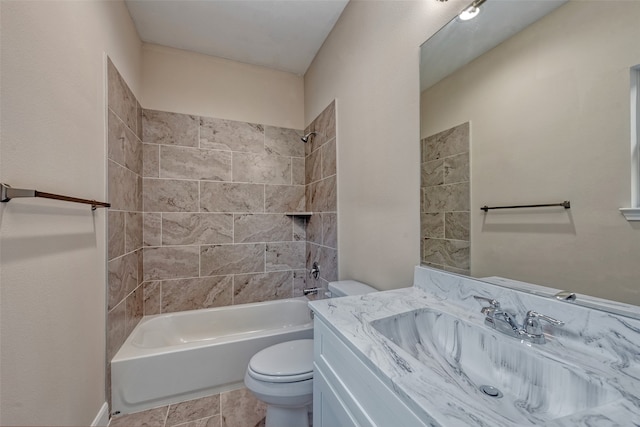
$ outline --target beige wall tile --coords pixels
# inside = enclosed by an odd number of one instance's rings
[[[233,243],[233,214],[201,213],[164,213],[162,217],[162,245],[216,244],[229,243]]]
[[[132,92],[109,58],[107,63],[108,97],[108,107],[131,129],[136,129],[136,106],[137,102]]]
[[[126,137],[126,127],[118,117],[109,108],[108,113],[108,159],[112,160],[124,166],[124,141]]]
[[[177,247],[152,247],[144,248],[144,280],[158,280],[180,278],[199,277],[199,247],[195,246],[187,246]]]
[[[125,212],[120,211],[108,210],[108,260],[121,256],[125,253]]]
[[[321,151],[322,150],[316,150],[306,157],[305,168],[305,183],[308,184],[319,181],[322,177]]]
[[[138,273],[138,285],[142,284],[144,280],[144,263],[143,252],[142,247],[135,252],[137,257]]]
[[[308,241],[306,243],[306,270],[310,271],[314,262],[320,262],[320,245],[312,243]],[[312,277],[306,282],[310,286],[316,286],[315,281]]]
[[[432,238],[445,238],[445,214],[441,212],[436,213],[421,213],[421,225],[422,237],[423,239],[427,237]]]
[[[143,201],[144,212],[198,212],[198,181],[192,181],[176,180],[145,178],[143,185],[144,188]]]
[[[255,274],[246,274],[234,276],[234,304],[240,304],[273,300],[287,298],[291,298],[293,293],[293,271],[282,271],[280,272],[274,272]]]
[[[110,160],[108,162],[108,187],[109,201],[111,204],[111,208],[117,210],[134,211],[138,210],[138,197],[139,193],[137,192],[138,178],[136,174],[128,169]]]
[[[332,101],[323,111],[318,117],[315,122],[315,130],[320,132],[321,136],[324,136],[322,143],[330,140],[336,136],[336,130],[335,107],[335,101]]]
[[[138,139],[142,141],[143,137],[143,110],[139,102],[136,102],[136,127],[135,132]]]
[[[445,212],[445,238],[451,239],[470,241],[470,212]]]
[[[162,298],[161,309],[162,313],[199,309],[230,305],[232,304],[233,281],[233,276],[217,276],[210,277],[170,280],[162,281]]]
[[[291,164],[291,158],[267,154],[261,154],[233,152],[232,163],[232,174],[234,182],[258,183],[273,184],[283,184],[290,185],[292,181]]]
[[[301,130],[290,129],[270,126],[265,126],[265,148],[268,153],[284,156],[300,157],[304,157],[304,144],[300,139],[303,134]]]
[[[127,136],[124,141],[124,148],[125,166],[138,175],[142,175],[143,165],[143,154],[141,141],[137,138],[133,132],[127,129],[126,134]]]
[[[428,147],[427,142],[428,144],[428,138],[424,138],[420,140],[421,164],[426,162],[429,161],[428,155],[427,150],[428,152]]]
[[[264,126],[257,124],[222,119],[203,117],[200,120],[200,148],[257,153],[264,153]]]
[[[320,206],[321,212],[336,212],[337,209],[336,175],[326,178],[322,180],[318,183],[317,190],[316,198],[320,199]]]
[[[440,186],[428,187],[424,189],[424,202],[423,211],[427,213],[431,213],[447,211],[469,211],[470,207],[469,187],[469,183],[462,183]]]
[[[305,189],[304,185],[295,185],[291,186],[285,185],[265,185],[265,212],[272,213],[303,212],[305,208]]]
[[[231,153],[227,151],[213,150],[207,150],[187,147],[167,146],[160,147],[160,177],[165,178],[196,179],[200,180],[227,181],[231,181]]]
[[[162,244],[161,224],[162,218],[162,214],[158,213],[143,213],[143,246],[161,246]]]
[[[444,161],[444,182],[447,184],[462,182],[468,182],[470,170],[469,163],[469,153],[468,152],[445,158]]]
[[[145,143],[143,146],[143,171],[142,175],[145,177],[158,178],[159,176],[159,161],[160,145],[154,144],[149,144]]]
[[[197,147],[199,146],[199,117],[190,115],[151,110],[143,109],[143,142],[148,143]]]
[[[294,241],[306,241],[306,230],[307,222],[306,217],[298,216],[292,216],[293,224],[293,235]]]
[[[125,341],[126,337],[125,333],[126,329],[126,302],[123,301],[108,312],[107,323],[107,362],[110,362]]]
[[[299,269],[304,269],[306,260],[306,242],[275,242],[266,244],[266,271],[273,271],[292,270]]]
[[[293,291],[293,297],[299,297],[304,296],[303,290],[308,286],[306,286],[308,274],[304,268],[300,270],[295,270],[293,273],[294,288]]]
[[[312,183],[305,186],[305,203],[306,207],[305,210],[309,212],[317,212],[321,211],[320,206],[321,201],[318,197],[317,193],[317,189],[318,183]]]
[[[200,210],[206,212],[264,212],[264,185],[255,184],[222,183],[212,182],[200,182]]]
[[[139,249],[142,245],[143,230],[142,223],[142,213],[132,212],[126,212],[125,217],[125,252],[130,252]]]
[[[423,252],[422,259],[426,262],[440,265],[444,265],[444,258],[443,254],[445,250],[444,248],[445,240],[439,239],[425,238],[427,239],[423,239]]]
[[[322,218],[320,214],[315,213],[309,217],[306,230],[306,240],[318,244],[322,244]]]
[[[322,234],[323,238],[322,243],[325,246],[332,248],[337,249],[337,213],[321,213],[322,221]]]
[[[130,292],[138,286],[138,261],[136,252],[132,252],[108,262],[108,308],[109,310],[116,306]]]
[[[463,124],[441,132],[426,138],[425,157],[424,161],[429,161],[451,156],[469,151],[469,122]]]
[[[149,282],[144,282],[143,285],[144,315],[152,315],[161,313],[161,281],[151,281]]]
[[[265,243],[260,244],[213,245],[209,246],[201,246],[201,272],[202,276],[208,276],[249,273],[258,272],[264,272],[265,268]]]
[[[337,250],[322,246],[319,248],[320,254],[319,258],[320,272],[320,277],[330,282],[338,280],[338,267]]]
[[[424,250],[423,259],[427,262],[443,265],[465,270],[468,270],[470,265],[470,242],[455,240],[433,239],[428,238],[424,240]]]
[[[445,211],[470,211],[470,190],[469,183],[467,182],[465,183],[453,184],[444,186],[447,190],[447,201],[445,207]]]
[[[139,287],[126,297],[126,335],[128,336],[139,322],[142,318],[144,313],[144,301],[143,288]]]
[[[291,159],[292,165],[292,185],[305,185],[305,158],[299,158],[295,157]]]
[[[293,226],[291,217],[281,214],[236,214],[234,217],[234,226],[233,230],[235,243],[263,242],[293,241]]]
[[[421,164],[421,187],[428,187],[433,186],[440,185],[444,184],[444,175],[445,171],[444,166],[444,160],[442,159],[426,162]]]
[[[321,151],[322,175],[323,178],[331,176],[337,174],[336,157],[336,142],[335,138],[334,138],[323,145],[320,150]]]
[[[445,263],[446,266],[466,270],[470,270],[470,242],[457,240],[445,240],[446,244],[444,245],[445,250],[443,254]]]

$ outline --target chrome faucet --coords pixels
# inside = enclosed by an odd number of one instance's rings
[[[523,327],[523,333],[529,341],[540,344],[544,344],[545,340],[542,327],[538,319],[543,320],[555,326],[560,326],[564,325],[564,322],[531,310],[527,312]]]
[[[479,296],[473,296],[477,300],[486,302],[490,305],[482,308],[481,313],[485,315],[485,325],[489,326],[499,331],[516,338],[538,344],[544,344],[545,338],[542,327],[539,320],[543,320],[557,326],[561,326],[565,323],[558,320],[534,311],[528,311],[522,327],[517,326],[516,315],[510,312],[502,310],[499,302],[495,299]]]

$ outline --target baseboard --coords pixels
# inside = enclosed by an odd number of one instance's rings
[[[96,426],[97,427],[107,427],[109,423],[109,407],[107,403],[108,402],[105,402],[96,416],[91,425],[92,427]]]

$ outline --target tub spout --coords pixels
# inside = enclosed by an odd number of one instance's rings
[[[315,287],[311,288],[307,288],[303,289],[303,293],[305,296],[308,295],[312,294],[313,295],[317,295],[319,290],[319,288],[318,287]]]

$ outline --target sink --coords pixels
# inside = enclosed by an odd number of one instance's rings
[[[370,325],[386,339],[409,354],[417,364],[426,367],[456,386],[462,388],[466,394],[482,400],[485,405],[505,415],[525,418],[535,423],[540,423],[576,414],[620,399],[620,393],[604,382],[601,377],[585,368],[566,363],[559,358],[533,348],[531,346],[486,327],[446,313],[431,309],[419,309],[372,321]]]

